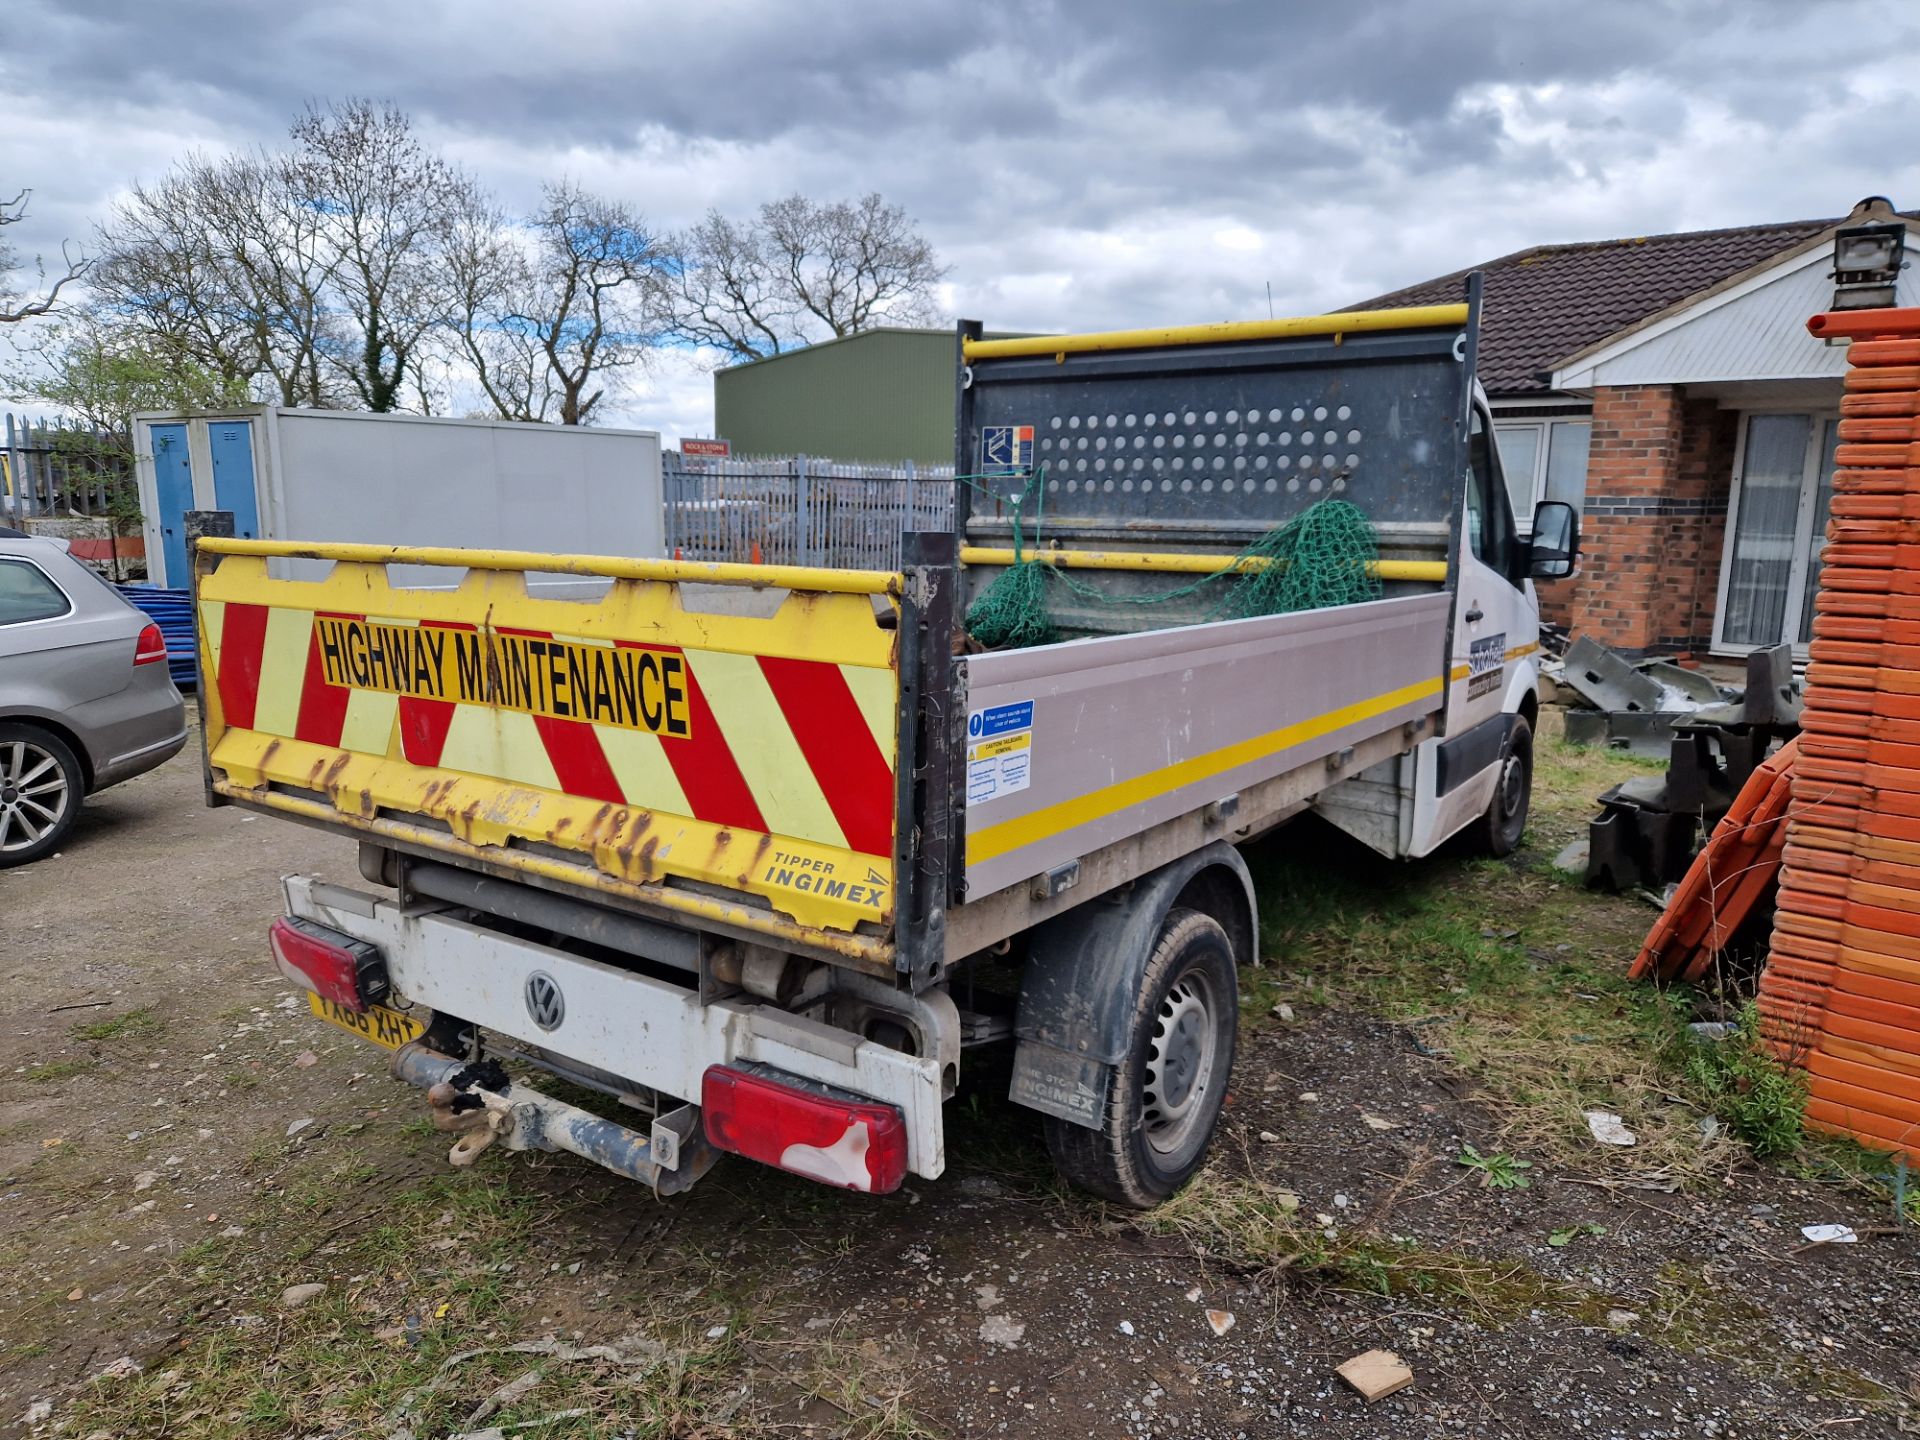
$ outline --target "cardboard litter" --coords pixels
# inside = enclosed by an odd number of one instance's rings
[[[1337,1374],[1370,1404],[1413,1384],[1414,1372],[1393,1352],[1375,1349],[1353,1357],[1337,1367]]]

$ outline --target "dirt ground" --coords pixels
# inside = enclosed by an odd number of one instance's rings
[[[1504,866],[1446,858],[1395,868],[1309,832],[1255,846],[1272,964],[1249,977],[1235,1087],[1214,1162],[1189,1193],[1157,1216],[1133,1217],[1063,1191],[1050,1175],[1035,1118],[1006,1104],[1004,1062],[981,1059],[952,1109],[947,1175],[875,1201],[728,1161],[689,1196],[666,1202],[568,1158],[487,1155],[473,1172],[451,1172],[416,1095],[383,1078],[383,1053],[312,1019],[266,958],[264,937],[289,870],[352,880],[348,842],[271,819],[203,808],[193,751],[155,774],[95,798],[62,856],[0,875],[0,970],[9,1000],[0,1041],[0,1434],[119,1436],[1167,1436],[1881,1436],[1905,1431],[1920,1346],[1920,1252],[1874,1183],[1805,1158],[1759,1164],[1688,1098],[1611,1059],[1608,1027],[1659,1024],[1658,1003],[1580,978],[1619,970],[1652,912],[1633,901],[1590,897],[1549,877],[1541,859],[1572,835],[1606,765],[1574,769],[1558,809],[1547,795],[1528,853]],[[1291,925],[1289,898],[1356,884],[1426,905],[1338,933]],[[1525,1050],[1525,1018],[1469,1025],[1462,1015],[1499,1016],[1480,963],[1596,1015],[1593,1027],[1549,1018]],[[1378,1346],[1410,1363],[1415,1383],[1372,1407],[1341,1384],[1334,1366]],[[1581,1102],[1616,1110],[1647,1137],[1640,1153],[1600,1148],[1577,1129]],[[1859,1244],[1804,1250],[1800,1226],[1837,1220],[1864,1232]],[[1462,1160],[1467,1148],[1511,1162],[1508,1190]]]

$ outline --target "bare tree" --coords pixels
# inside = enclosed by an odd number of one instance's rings
[[[456,327],[465,356],[489,401],[503,418],[585,425],[629,369],[643,365],[659,334],[653,308],[665,255],[643,220],[629,208],[565,181],[544,187],[542,207],[518,236],[484,212],[461,219],[452,267],[458,291]]]
[[[712,347],[739,359],[759,358],[823,338],[843,336],[884,323],[923,323],[937,316],[936,289],[947,271],[901,207],[887,204],[879,194],[822,205],[797,194],[762,206],[756,220],[742,225],[715,212],[676,241],[674,262],[664,270],[661,287],[674,334],[691,344]]]
[[[76,254],[63,242],[61,268],[55,272],[51,287],[47,286],[48,270],[40,256],[33,261],[37,282],[34,293],[24,293],[15,287],[14,278],[22,267],[12,246],[5,237],[4,228],[26,220],[26,205],[32,192],[23,188],[11,200],[0,200],[0,323],[14,323],[53,313],[61,306],[60,293],[63,288],[82,279],[90,268],[90,260]]]
[[[279,403],[325,406],[337,399],[335,380],[322,361],[332,342],[327,290],[333,268],[315,208],[305,201],[285,160],[261,151],[217,161],[191,154],[155,185],[135,185],[100,232],[103,257],[91,280],[96,292],[133,323],[224,380],[258,385]]]
[[[323,243],[332,252],[331,286],[340,303],[340,321],[348,332],[333,358],[366,408],[380,413],[398,408],[410,385],[419,397],[427,394],[411,368],[422,358],[423,345],[446,323],[455,299],[449,271],[453,216],[473,201],[475,183],[415,137],[408,117],[396,107],[352,99],[306,112],[291,128],[296,149],[288,164],[299,191],[318,216]]]

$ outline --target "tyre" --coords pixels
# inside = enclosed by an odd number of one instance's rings
[[[1493,797],[1481,822],[1478,848],[1495,857],[1506,857],[1519,848],[1528,821],[1533,765],[1533,738],[1530,724],[1524,716],[1516,716],[1500,759],[1499,773]]]
[[[76,821],[85,790],[84,772],[70,747],[49,732],[18,723],[0,722],[0,869],[25,864],[51,853],[62,843]]]
[[[1199,1168],[1216,1129],[1234,1058],[1237,1021],[1236,961],[1226,932],[1213,918],[1193,909],[1176,908],[1168,914],[1149,958],[1129,1024],[1126,1055],[1112,1079],[1102,1127],[1092,1130],[1050,1116],[1046,1122],[1047,1143],[1056,1167],[1073,1185],[1120,1205],[1147,1210],[1172,1197]]]

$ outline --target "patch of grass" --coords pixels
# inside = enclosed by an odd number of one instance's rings
[[[1420,1247],[1407,1240],[1375,1234],[1364,1224],[1345,1233],[1318,1225],[1298,1211],[1297,1196],[1257,1178],[1225,1175],[1216,1166],[1204,1172],[1174,1198],[1133,1222],[1150,1233],[1177,1236],[1214,1261],[1266,1278],[1288,1270],[1316,1282],[1388,1296],[1416,1296],[1439,1301],[1486,1324],[1500,1324],[1537,1307],[1569,1308],[1579,1297],[1568,1285],[1540,1275],[1518,1260],[1494,1260]]]
[[[23,1078],[30,1083],[52,1083],[86,1073],[94,1068],[94,1062],[87,1059],[68,1060],[47,1062],[30,1067],[24,1072]]]
[[[1334,1005],[1404,1023],[1415,1046],[1479,1079],[1505,1149],[1586,1164],[1704,1176],[1722,1171],[1735,1152],[1731,1139],[1703,1140],[1698,1123],[1712,1103],[1687,1073],[1693,996],[1629,982],[1625,973],[1655,914],[1639,900],[1590,893],[1534,863],[1583,829],[1594,811],[1593,795],[1648,765],[1614,753],[1547,743],[1540,748],[1528,848],[1505,861],[1442,853],[1412,864],[1386,860],[1322,826],[1306,821],[1255,847],[1249,856],[1260,890],[1266,970],[1248,972],[1248,1017],[1264,1016],[1276,1000]],[[1634,1151],[1600,1152],[1589,1136],[1582,1112],[1595,1107],[1620,1114],[1640,1140]]]
[[[116,1016],[74,1025],[69,1032],[75,1040],[89,1042],[100,1042],[117,1039],[127,1039],[149,1035],[158,1031],[162,1025],[152,1006],[143,1006]]]
[[[1758,1157],[1771,1158],[1795,1153],[1803,1143],[1807,1082],[1804,1072],[1784,1066],[1767,1050],[1760,1036],[1757,1008],[1750,1003],[1742,1008],[1737,1032],[1717,1042],[1697,1042],[1686,1062],[1687,1075],[1718,1113]]]

